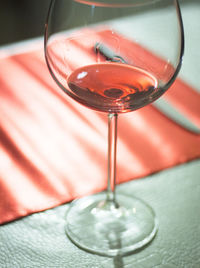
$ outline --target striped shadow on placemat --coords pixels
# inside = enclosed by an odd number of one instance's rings
[[[0,59],[0,186],[0,224],[8,222],[18,218],[62,204],[84,195],[93,193],[103,190],[106,184],[107,124],[107,119],[105,114],[90,110],[72,100],[59,89],[51,78],[46,66],[42,49],[4,57]],[[200,137],[178,125],[153,106],[150,105],[138,111],[121,115],[119,119],[118,152],[118,183],[146,176],[153,173],[200,157]],[[194,121],[200,124],[200,95],[182,80],[178,79],[166,94],[166,98]],[[144,53],[151,58],[151,63],[156,65],[160,59],[132,42],[124,39],[125,46],[134,46],[136,54]],[[80,53],[80,44],[74,44],[74,53]],[[92,59],[89,52],[85,57]],[[98,34],[106,35],[106,31]]]

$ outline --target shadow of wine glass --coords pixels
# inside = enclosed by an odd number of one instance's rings
[[[148,244],[138,249],[132,251],[125,254],[119,254],[113,257],[112,256],[113,262],[113,264],[114,268],[122,268],[127,267],[127,265],[124,260],[125,260],[126,257],[137,254],[138,253],[146,248],[150,245],[152,241],[151,240]],[[119,234],[115,234],[117,235],[117,239],[115,239],[115,243],[113,244],[111,240],[110,243],[110,248],[113,249],[113,247],[118,247],[119,249],[122,248],[121,238],[120,238]],[[134,267],[134,264],[130,264],[132,268]]]
[[[125,264],[125,258],[129,256],[137,254],[141,251],[150,246],[150,245],[153,241],[151,240],[149,243],[139,248],[127,253],[123,254],[117,254],[117,255],[113,257],[113,262],[114,268],[120,268],[129,267],[129,265],[128,267],[126,262]],[[113,244],[111,240],[110,243],[110,248],[116,247],[116,245],[119,249],[122,248],[121,237],[120,238],[119,234],[116,234],[117,239],[115,239],[115,243]],[[133,268],[134,266],[134,264],[132,262],[130,267]]]
[[[125,267],[124,264],[123,257],[119,255],[115,256],[113,259],[113,263],[115,268],[121,268]]]

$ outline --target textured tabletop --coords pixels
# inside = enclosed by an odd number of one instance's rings
[[[169,169],[140,180],[132,181],[118,186],[118,192],[122,192],[128,194],[137,196],[143,199],[151,205],[154,209],[159,221],[159,230],[156,237],[151,244],[139,251],[129,256],[110,258],[90,254],[76,247],[69,241],[64,232],[64,218],[68,205],[64,205],[41,213],[37,213],[14,222],[0,226],[0,267],[3,268],[92,268],[121,268],[125,267],[130,268],[171,268],[175,267],[182,268],[200,268],[200,226],[199,221],[200,204],[199,200],[200,194],[200,161],[197,160],[192,162]]]

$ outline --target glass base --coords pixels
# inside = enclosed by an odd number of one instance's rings
[[[106,196],[105,192],[100,194],[82,198],[73,202],[72,205],[67,214],[66,221],[66,232],[71,241],[79,247],[92,253],[98,254],[106,256],[126,255],[142,247],[151,241],[154,237],[157,231],[158,224],[153,211],[149,206],[139,199],[129,196],[119,194],[117,197],[117,202],[121,205],[117,208],[110,201],[106,201]]]

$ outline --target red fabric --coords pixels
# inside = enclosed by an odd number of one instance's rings
[[[80,196],[93,193],[105,189],[106,181],[107,133],[107,119],[106,115],[86,108],[76,102],[62,92],[51,78],[45,63],[42,49],[0,59],[0,192],[0,224],[4,223],[18,218],[62,204]],[[146,176],[150,174],[200,157],[200,137],[182,128],[161,113],[154,107],[150,105],[135,112],[120,115],[119,120],[118,149],[118,183]],[[165,96],[196,123],[200,124],[200,95],[188,85],[178,78]],[[132,43],[139,54],[140,49],[152,60],[155,67],[161,60],[140,47],[137,48],[136,44]]]

